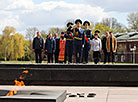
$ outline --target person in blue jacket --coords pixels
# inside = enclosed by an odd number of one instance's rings
[[[83,55],[82,61],[84,64],[88,63],[88,57],[91,45],[91,41],[94,37],[93,38],[92,32],[89,28],[90,24],[90,22],[86,21],[83,23],[84,28],[85,26],[84,34],[84,38],[83,36],[84,40],[84,44]]]
[[[54,39],[53,37],[52,39],[52,35],[51,32],[46,40],[45,45],[45,50],[47,53],[48,59],[48,63],[53,63],[53,55],[55,52],[56,47],[56,43]]]
[[[82,21],[79,19],[78,18],[75,22],[76,26],[73,30],[74,38],[74,48],[76,60],[76,63],[81,63],[81,57],[83,52],[82,51],[82,47],[84,47],[83,42],[83,37],[84,31],[81,27],[82,25]]]
[[[72,27],[73,23],[69,22],[67,25],[67,30],[65,34],[66,42],[66,48],[68,60],[68,64],[72,63],[73,49],[73,38],[74,40],[73,35],[73,28]]]

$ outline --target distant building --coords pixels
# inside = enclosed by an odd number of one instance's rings
[[[117,38],[118,44],[118,48],[116,56],[116,62],[117,62],[121,63],[119,62],[126,63],[132,63],[135,58],[135,62],[138,63],[138,32],[131,32],[129,33],[120,33],[113,35]],[[136,46],[136,50],[134,55],[132,50],[131,52],[132,47],[133,49],[135,45]]]

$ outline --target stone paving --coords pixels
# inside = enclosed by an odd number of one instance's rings
[[[67,102],[138,102],[138,88],[136,87],[77,87],[59,86],[55,87],[57,86],[28,86],[24,87],[19,87],[19,89],[24,89],[28,90],[28,89],[30,90],[37,89],[41,90],[46,89],[51,90],[49,89],[54,90],[67,90],[67,93],[70,93],[72,95],[77,95],[77,97],[69,97],[69,95],[68,95],[66,100],[64,101]],[[12,89],[12,87],[10,86],[0,86],[0,89]],[[88,99],[87,95],[90,93],[94,93],[97,95],[94,97],[89,97]],[[84,97],[80,97],[76,94],[79,93],[84,93]]]

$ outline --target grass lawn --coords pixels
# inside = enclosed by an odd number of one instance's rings
[[[0,62],[1,63],[8,63],[19,64],[17,63],[22,64],[26,64],[35,63],[35,61],[4,61]],[[133,63],[115,63],[117,64],[121,64],[124,65],[122,64],[129,65],[133,65]],[[43,64],[46,64],[47,62],[48,61],[43,61]],[[95,64],[93,62],[89,62],[88,64]],[[104,63],[99,63],[102,64]],[[138,64],[137,62],[136,64]],[[107,65],[108,65],[108,64],[107,63]]]
[[[10,63],[19,64],[17,63],[22,64],[26,64],[35,63],[35,61],[3,61],[0,63]],[[48,63],[45,61],[43,61],[43,63]]]

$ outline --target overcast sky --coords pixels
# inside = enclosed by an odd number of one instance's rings
[[[18,32],[25,33],[26,28],[35,27],[39,28],[41,30],[47,30],[52,27],[63,27],[65,26],[65,22],[69,19],[73,19],[80,18],[84,21],[85,20],[93,21],[96,22],[101,20],[102,18],[107,17],[113,17],[117,18],[119,22],[127,26],[127,16],[129,13],[138,11],[138,0],[1,0],[0,5],[0,31],[2,31],[5,27],[6,26],[12,26],[16,28]]]

